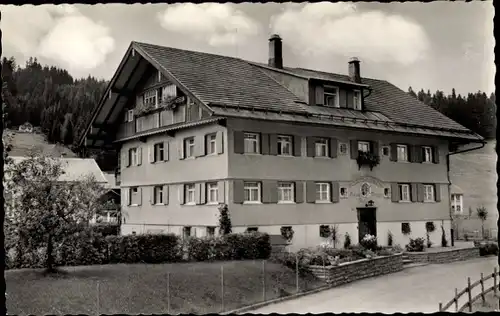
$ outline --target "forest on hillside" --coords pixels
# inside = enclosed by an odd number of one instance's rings
[[[6,115],[5,122],[7,127],[15,127],[27,122],[40,127],[50,143],[61,143],[75,150],[78,141],[90,119],[93,109],[98,103],[104,92],[108,82],[91,77],[80,79],[73,78],[67,70],[55,66],[41,65],[35,57],[30,57],[24,66],[17,64],[14,57],[7,58],[3,57],[2,62],[3,66],[2,71],[4,82],[2,89]],[[453,119],[461,124],[486,138],[495,138],[496,124],[496,110],[495,97],[493,93],[489,96],[480,91],[463,96],[452,91],[452,94],[447,96],[439,90],[431,94],[429,90],[416,92],[410,87],[408,91],[409,94]]]

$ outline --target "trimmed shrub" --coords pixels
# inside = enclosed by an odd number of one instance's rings
[[[494,255],[498,255],[499,251],[499,248],[497,244],[495,243],[487,242],[489,243],[483,243],[479,245],[480,256]]]
[[[344,241],[344,249],[347,249],[351,247],[351,240],[350,236],[346,231]]]
[[[206,261],[211,258],[210,253],[211,255],[210,247],[211,249],[211,241],[209,238],[205,238],[189,237],[185,242],[187,251],[187,255],[188,261]]]
[[[388,231],[388,246],[392,246],[393,244],[393,236],[391,232],[392,231]]]
[[[410,239],[410,242],[405,247],[408,252],[423,252],[424,250],[425,242],[424,238],[416,238],[414,239]]]
[[[377,239],[375,236],[366,234],[360,242],[360,245],[366,249],[373,251],[376,251],[377,249]]]
[[[98,234],[104,237],[109,236],[118,236],[120,231],[120,227],[117,225],[103,224],[99,224],[101,225],[97,225],[91,226],[91,230],[94,234]]]

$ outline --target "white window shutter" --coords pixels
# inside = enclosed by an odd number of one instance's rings
[[[184,155],[184,140],[182,139],[180,140],[179,141],[179,159],[181,159],[181,160],[185,158]]]
[[[148,151],[149,163],[153,163],[154,161],[154,145],[150,145],[152,146],[148,146]]]
[[[121,170],[125,169],[129,164],[128,161],[128,151],[123,148],[121,150],[121,163],[120,161],[121,166]]]
[[[223,132],[224,131],[218,131],[216,134],[216,146],[217,154],[222,154],[224,151]]]
[[[164,160],[167,161],[169,160],[169,143],[170,142],[166,141],[164,143]]]
[[[142,147],[138,147],[137,152],[137,165],[141,165],[142,163]]]
[[[163,203],[166,205],[170,204],[169,203],[169,187],[168,185],[164,185],[163,188]]]
[[[150,202],[153,206],[155,203],[155,188],[156,187],[152,186],[150,192]]]
[[[124,203],[127,206],[131,205],[130,204],[130,188],[123,188],[120,190],[122,190],[121,194],[123,195]]]
[[[225,201],[225,181],[218,181],[218,193],[217,191],[218,197],[218,202],[220,203],[224,203]]]
[[[138,201],[137,205],[140,205],[138,206],[142,205],[142,188],[138,188]]]

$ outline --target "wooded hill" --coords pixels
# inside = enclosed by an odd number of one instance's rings
[[[4,57],[2,61],[3,67],[2,73],[4,80],[2,91],[5,101],[6,116],[5,121],[7,127],[15,127],[27,122],[40,127],[49,142],[63,144],[75,150],[78,140],[90,118],[93,109],[97,105],[105,90],[108,82],[91,77],[80,79],[75,79],[64,69],[53,66],[41,65],[34,56],[29,59],[23,67],[17,64],[13,57],[9,58]],[[479,134],[489,139],[495,138],[496,122],[496,114],[495,94],[488,96],[483,92],[470,93],[466,96],[456,95],[455,90],[446,97],[441,90],[431,94],[429,90],[415,93],[410,86],[408,93]],[[109,170],[115,161],[109,161],[109,165],[104,161],[109,159],[98,159],[99,164],[103,170]]]

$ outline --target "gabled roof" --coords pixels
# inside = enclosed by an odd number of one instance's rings
[[[106,91],[106,95],[96,109],[91,124],[97,123],[100,127],[88,128],[82,139],[90,132],[98,130],[116,120],[127,99],[119,89],[130,90],[145,68],[145,64],[150,64],[171,80],[194,101],[207,108],[211,115],[248,117],[255,116],[260,118],[280,120],[284,114],[303,122],[303,118],[316,117],[342,118],[359,123],[359,119],[376,124],[382,123],[398,126],[388,130],[418,134],[420,129],[447,131],[435,136],[462,138],[481,142],[481,137],[437,111],[412,97],[402,90],[386,81],[366,78],[362,78],[362,87],[369,88],[372,92],[365,100],[366,111],[362,112],[361,118],[353,111],[346,109],[327,109],[309,105],[269,75],[269,69],[310,80],[320,80],[337,82],[355,85],[348,76],[299,68],[274,69],[264,65],[232,57],[185,50],[138,42],[133,41]],[[268,117],[257,112],[276,113]],[[370,128],[368,123],[364,128]]]
[[[61,163],[64,173],[59,179],[59,181],[64,182],[71,182],[78,181],[87,176],[93,175],[97,183],[107,183],[108,181],[94,159],[68,158],[51,158]],[[11,157],[14,163],[18,163],[28,158],[26,157]]]

